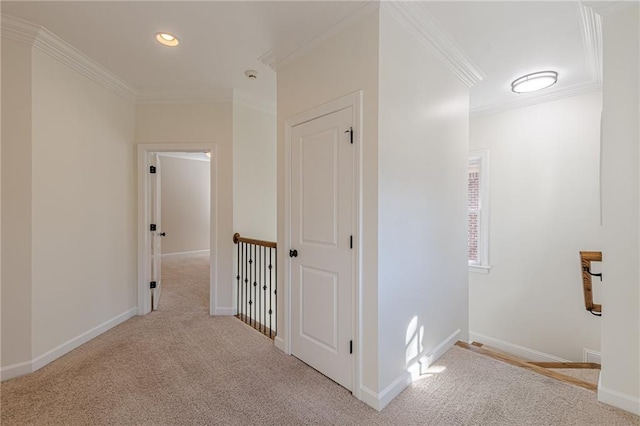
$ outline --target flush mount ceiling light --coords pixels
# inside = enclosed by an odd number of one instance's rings
[[[558,78],[558,73],[554,71],[542,71],[528,74],[515,80],[511,83],[512,91],[516,93],[529,93],[547,88],[555,84]]]
[[[169,47],[173,47],[178,46],[179,42],[179,40],[172,34],[163,32],[159,32],[155,34],[155,36],[156,40],[160,43],[164,45]]]

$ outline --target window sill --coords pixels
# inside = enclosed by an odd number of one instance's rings
[[[484,274],[488,274],[491,270],[491,266],[475,265],[469,265],[469,271],[472,272]]]

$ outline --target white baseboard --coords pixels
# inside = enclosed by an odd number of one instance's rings
[[[636,415],[640,415],[640,398],[629,395],[603,387],[599,381],[598,388],[598,401],[621,409],[632,413]]]
[[[360,386],[360,398],[366,404],[379,411],[387,405],[415,380],[420,377],[420,371],[427,368],[432,364],[454,345],[461,331],[459,328],[429,352],[420,356],[418,361],[408,368],[395,380],[378,394],[365,386]]]
[[[360,385],[360,400],[369,406],[379,411],[378,404],[379,406],[378,394],[364,385]]]
[[[204,249],[206,250],[200,250],[185,252],[168,253],[164,253],[162,254],[162,258],[169,257],[178,257],[182,256],[199,255],[210,254],[210,250],[208,249]]]
[[[585,348],[583,348],[583,362],[602,364],[601,359],[601,353],[597,351]]]
[[[29,361],[24,362],[7,366],[0,369],[0,380],[3,381],[22,376],[28,374],[32,372],[32,363],[33,362]]]
[[[531,361],[540,362],[571,362],[571,361],[522,346],[511,343],[480,334],[481,333],[470,332],[469,335],[470,342],[473,341],[488,345],[503,351]]]
[[[119,315],[75,337],[53,349],[37,357],[32,360],[2,368],[0,373],[2,381],[34,372],[78,347],[103,333],[129,319],[136,315],[138,311],[136,306]]]
[[[276,348],[285,353],[286,353],[285,348],[285,343],[283,338],[279,336],[276,335],[275,339],[274,340],[274,344]]]
[[[236,315],[236,308],[232,307],[216,307],[214,310],[212,315],[221,316],[232,316]]]
[[[419,367],[417,372],[419,376],[420,375],[425,374],[425,370],[427,369],[445,353],[457,342],[459,334],[462,332],[459,328],[449,336],[428,353],[429,354],[424,355],[419,359],[418,364]],[[413,377],[414,381],[417,377]]]

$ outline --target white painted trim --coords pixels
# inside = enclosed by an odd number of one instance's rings
[[[181,252],[171,253],[161,254],[162,258],[180,257],[184,256],[199,255],[210,254],[210,250],[208,249],[204,249],[206,250],[200,250],[185,252]]]
[[[538,362],[571,362],[571,361],[535,350],[530,348],[511,343],[498,339],[493,338],[482,334],[470,331],[469,336],[469,342],[473,342],[473,341],[488,345],[508,353],[518,356],[527,360]]]
[[[0,380],[3,381],[22,376],[29,374],[33,372],[32,365],[32,360],[23,362],[7,366],[0,369]]]
[[[380,411],[385,407],[407,387],[412,383],[412,379],[411,375],[408,371],[404,371],[401,375],[382,391],[377,393],[364,386],[360,386],[361,394],[361,399],[364,403],[377,410]]]
[[[219,316],[234,316],[238,313],[235,307],[215,307],[213,312],[212,315]]]
[[[406,2],[384,1],[380,3],[380,8],[399,23],[405,30],[415,38],[432,53],[455,75],[467,86],[471,87],[483,80],[486,75],[464,50],[457,44],[452,36],[448,33],[444,29],[431,14],[423,2]]]
[[[137,311],[136,306],[119,315],[87,331],[38,357],[33,360],[33,371],[36,371],[41,368],[76,348],[105,332],[131,318],[136,315]]]
[[[530,96],[524,93],[522,99],[506,103],[485,105],[476,107],[470,109],[470,116],[475,117],[504,112],[516,109],[554,101],[574,96],[578,96],[602,91],[602,84],[598,82],[587,81],[562,88],[554,89],[548,89],[545,94],[541,95]]]
[[[377,401],[377,407],[373,407],[380,411],[385,407],[396,397],[408,386],[412,383],[412,379],[411,375],[408,371],[404,371],[398,378],[378,394]]]
[[[491,266],[471,265],[469,265],[469,271],[471,272],[483,274],[487,274],[491,271]]]
[[[211,143],[173,143],[151,144],[137,144],[137,153],[138,197],[138,315],[145,315],[151,311],[150,298],[145,296],[148,294],[149,271],[147,259],[149,258],[150,248],[147,236],[148,222],[148,195],[150,190],[147,177],[147,171],[149,167],[148,154],[154,152],[196,152],[211,151],[210,182],[210,219],[211,223],[210,244],[210,314],[214,315],[216,311],[218,276],[218,249],[217,245],[218,215],[218,150],[218,143]],[[227,309],[223,307],[219,309]]]
[[[374,391],[363,385],[360,388],[360,393],[361,397],[360,400],[369,406],[379,411],[378,405],[378,394]]]
[[[278,335],[277,335],[274,340],[274,346],[281,351],[286,353],[285,348],[285,343],[283,338]]]
[[[419,357],[419,360],[415,362],[410,366],[397,378],[383,390],[379,393],[375,392],[363,385],[360,388],[361,400],[368,405],[379,411],[385,407],[407,387],[414,381],[420,378],[420,375],[450,349],[457,341],[462,330],[458,329],[450,335],[432,349],[430,352]]]
[[[161,157],[167,157],[193,161],[210,162],[210,158],[206,156],[204,152],[167,152],[157,154]]]
[[[453,347],[458,340],[461,331],[462,330],[458,329],[455,331],[434,348],[427,354],[420,357],[418,363],[419,367],[418,371],[419,375],[425,374],[425,370],[427,369],[442,356],[452,347]],[[417,377],[414,377],[414,381]]]
[[[34,372],[96,337],[129,319],[136,315],[138,309],[134,307],[75,337],[53,349],[31,360],[1,368],[0,376],[2,381]]]
[[[479,179],[480,183],[479,192],[480,218],[478,231],[479,235],[478,247],[479,251],[479,264],[468,265],[472,268],[478,268],[475,272],[484,270],[484,274],[489,272],[490,258],[490,248],[489,244],[490,238],[490,179],[490,157],[488,149],[480,149],[478,150],[473,150],[469,152],[469,162],[473,161],[479,163],[480,169],[480,174]]]
[[[284,232],[284,244],[278,243],[284,253],[291,248],[290,214],[291,206],[291,135],[293,127],[334,112],[348,108],[352,108],[353,116],[354,142],[354,209],[353,213],[354,251],[353,261],[352,328],[353,344],[352,379],[352,393],[357,399],[361,399],[362,367],[362,354],[363,340],[361,327],[362,319],[362,230],[362,147],[362,107],[363,95],[362,91],[357,91],[298,114],[285,120],[284,127]],[[285,255],[283,273],[284,292],[283,327],[282,333],[278,329],[278,334],[282,339],[282,351],[291,355],[291,290],[290,286],[291,266],[291,259]]]
[[[583,4],[593,9],[595,13],[601,16],[605,16],[619,12],[631,7],[637,3],[637,1],[621,0],[605,0],[603,1],[589,1],[583,2]]]
[[[598,390],[598,401],[602,403],[610,405],[632,413],[636,415],[640,415],[640,398],[636,397],[606,388],[601,385],[599,381]]]
[[[601,352],[585,348],[583,348],[583,362],[589,362],[593,363],[602,364],[601,360],[602,358]]]
[[[374,1],[362,1],[362,6],[355,10],[349,15],[330,26],[322,33],[298,45],[291,43],[283,48],[267,51],[257,59],[277,72],[288,64],[301,57],[322,43],[322,42],[352,26],[370,12],[378,9],[378,3]]]
[[[13,40],[31,45],[61,63],[74,70],[101,86],[132,103],[136,100],[137,93],[134,87],[68,43],[45,28],[11,16],[3,14],[1,20],[2,36]]]
[[[589,70],[592,82],[602,83],[602,69],[603,65],[602,56],[603,45],[602,38],[602,21],[600,16],[596,14],[592,8],[578,4],[580,12],[580,24],[585,56]]]

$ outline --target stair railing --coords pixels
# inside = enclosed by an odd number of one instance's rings
[[[276,337],[277,323],[277,246],[276,242],[265,241],[256,239],[241,237],[239,233],[234,233],[233,240],[237,247],[237,317],[244,322],[272,339]]]

